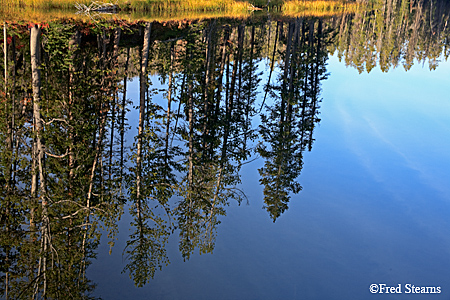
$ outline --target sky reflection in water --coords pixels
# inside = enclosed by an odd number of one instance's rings
[[[369,73],[360,74],[331,55],[328,70],[332,74],[323,83],[321,121],[314,134],[316,139],[312,152],[305,153],[304,167],[299,180],[304,189],[292,197],[289,210],[273,225],[262,208],[262,188],[259,184],[257,170],[262,162],[256,161],[243,168],[243,188],[249,198],[249,205],[238,206],[232,202],[218,230],[218,237],[213,255],[194,255],[184,264],[177,248],[177,237],[173,237],[168,250],[171,264],[144,288],[136,290],[126,274],[118,275],[123,267],[120,263],[122,244],[118,243],[111,256],[106,255],[106,247],[101,245],[99,259],[88,271],[92,280],[98,283],[96,294],[107,299],[135,298],[141,299],[363,299],[370,297],[369,286],[374,283],[385,283],[392,286],[402,285],[402,295],[377,295],[384,299],[406,299],[405,284],[410,283],[419,286],[441,286],[442,294],[414,295],[414,299],[449,299],[450,287],[445,277],[450,266],[450,196],[449,183],[450,155],[448,151],[450,144],[448,81],[450,77],[450,62],[441,62],[435,72],[416,64],[407,73],[400,67],[383,74],[377,67]],[[126,216],[121,222],[125,225],[128,221]]]

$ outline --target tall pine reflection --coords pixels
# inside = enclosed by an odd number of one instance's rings
[[[274,222],[288,209],[290,196],[301,191],[299,179],[303,164],[303,152],[312,149],[315,125],[319,122],[321,82],[327,77],[326,64],[329,53],[335,52],[360,71],[369,71],[378,63],[383,70],[403,64],[408,70],[415,58],[423,63],[426,57],[434,69],[443,50],[448,52],[448,10],[442,1],[376,2],[370,11],[350,16],[344,15],[326,19],[315,18],[193,21],[160,23],[108,23],[92,25],[61,22],[28,27],[15,24],[7,24],[7,59],[2,58],[3,83],[1,95],[0,126],[1,162],[1,240],[1,292],[7,299],[26,298],[89,298],[95,286],[86,276],[86,269],[94,259],[101,233],[107,234],[113,248],[119,220],[125,212],[130,215],[132,229],[123,252],[126,261],[124,269],[139,287],[147,284],[169,261],[166,248],[170,235],[178,235],[180,253],[186,261],[194,252],[209,253],[214,250],[217,227],[230,201],[247,202],[241,187],[241,167],[258,156],[264,161],[259,171],[264,208]],[[139,99],[129,100],[131,78],[137,83]],[[130,111],[136,112],[137,120],[127,120]]]
[[[307,148],[312,149],[314,125],[318,122],[320,81],[326,78],[326,61],[329,54],[325,51],[328,41],[324,37],[322,21],[296,19],[287,24],[287,35],[279,39],[286,44],[285,49],[281,56],[280,73],[275,84],[267,87],[274,100],[273,105],[267,106],[267,113],[261,114],[261,123],[259,131],[263,141],[257,150],[265,162],[264,167],[259,169],[261,177],[260,181],[264,188],[264,199],[265,207],[274,222],[287,208],[291,193],[299,193],[301,189],[300,183],[296,180],[301,173],[303,162],[303,151]],[[277,33],[283,33],[283,23],[277,22]]]

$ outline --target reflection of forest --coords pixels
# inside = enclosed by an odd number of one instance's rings
[[[25,298],[59,298],[70,293],[71,298],[88,298],[95,285],[85,277],[86,269],[94,257],[102,228],[108,233],[112,247],[118,229],[117,222],[126,207],[130,212],[133,229],[124,252],[128,261],[125,268],[138,286],[146,284],[168,261],[165,246],[171,233],[179,233],[179,250],[187,260],[195,249],[206,254],[214,249],[215,231],[229,201],[245,201],[245,195],[239,188],[241,167],[255,153],[265,161],[259,172],[264,191],[265,208],[274,222],[287,208],[290,193],[298,193],[301,187],[297,180],[302,168],[302,152],[312,147],[314,126],[319,121],[320,83],[326,76],[326,62],[329,51],[336,49],[359,68],[356,57],[372,67],[378,56],[383,69],[412,58],[436,60],[443,49],[448,14],[437,14],[437,2],[413,2],[405,8],[402,1],[384,5],[385,24],[381,26],[378,19],[379,8],[360,16],[343,16],[330,19],[295,19],[287,21],[255,20],[215,20],[161,24],[156,23],[90,25],[54,23],[42,26],[7,25],[6,60],[2,58],[3,89],[1,93],[0,128],[1,162],[0,166],[1,290],[6,299]],[[134,108],[128,98],[131,77],[139,81],[139,99]],[[137,136],[131,137],[128,113],[131,109],[138,111]],[[398,39],[389,44],[384,35],[378,48],[379,32],[389,34],[411,38]],[[419,11],[423,12],[416,29],[408,20],[416,20]],[[369,51],[371,55],[354,52],[359,41],[363,41],[360,52]],[[424,27],[430,26],[437,33],[426,36]],[[263,78],[261,71],[265,62],[269,73]],[[260,127],[253,127],[255,117],[260,121]],[[134,139],[134,146],[128,147],[127,140]],[[373,51],[393,46],[384,52]]]
[[[400,63],[408,71],[416,60],[423,63],[428,60],[429,68],[434,69],[438,66],[439,60],[444,54],[446,60],[449,54],[449,41],[450,31],[448,22],[449,18],[450,5],[449,1],[431,0],[384,0],[375,2],[371,6],[371,10],[353,15],[345,15],[334,20],[332,26],[337,29],[337,39],[330,48],[331,52],[337,51],[340,58],[345,60],[347,65],[355,67],[362,73],[366,69],[369,73],[378,63],[382,71],[387,71],[392,67],[397,67]]]

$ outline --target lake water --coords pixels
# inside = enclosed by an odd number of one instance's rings
[[[8,143],[8,126],[2,126],[2,153],[16,152],[16,165],[3,157],[1,268],[3,296],[13,300],[23,297],[71,299],[94,297],[113,299],[450,299],[448,272],[450,265],[450,118],[448,42],[450,35],[447,22],[450,15],[445,2],[430,1],[405,7],[405,0],[361,14],[325,18],[213,20],[166,24],[147,23],[123,33],[116,49],[114,30],[83,29],[80,25],[61,30],[55,24],[42,31],[43,59],[41,93],[42,136],[32,130],[31,108],[16,100],[33,96],[26,87],[32,76],[19,68],[15,89],[9,89],[16,102],[2,113],[3,124],[9,124],[14,106],[14,139],[22,139],[19,144]],[[33,140],[39,139],[46,145],[44,175],[36,181],[47,183],[45,189],[32,191]],[[76,28],[82,34],[74,55],[63,46],[52,45],[52,38],[69,45]],[[114,247],[108,247],[108,228],[118,229]],[[151,36],[147,71],[142,69],[145,64],[146,32]],[[15,45],[26,45],[31,36],[19,33]],[[22,46],[17,57],[30,58],[28,46]],[[383,27],[375,16],[385,11]],[[90,66],[91,74],[86,76],[85,66]],[[123,94],[129,100],[123,109]],[[77,204],[64,206],[68,199]]]
[[[386,74],[376,69],[370,73],[359,74],[332,56],[329,61],[329,79],[323,83],[323,101],[321,105],[321,122],[315,132],[314,150],[305,154],[303,171],[299,179],[304,189],[292,198],[289,209],[276,223],[272,223],[263,209],[262,188],[258,181],[259,161],[252,162],[243,169],[243,188],[248,196],[248,205],[231,204],[218,230],[218,237],[213,254],[196,255],[184,263],[177,248],[177,238],[172,239],[169,247],[172,263],[161,272],[144,288],[136,289],[127,274],[120,274],[123,266],[120,242],[111,256],[105,254],[109,248],[100,246],[98,263],[90,267],[91,276],[98,285],[95,294],[106,299],[134,298],[143,299],[364,299],[370,295],[369,286],[373,284],[402,285],[402,295],[378,295],[384,298],[409,298],[405,284],[441,287],[442,294],[413,296],[422,299],[448,299],[447,271],[450,266],[450,224],[449,157],[450,107],[447,84],[450,73],[450,64],[444,61],[434,72],[418,64],[407,72],[399,67]],[[125,218],[122,226],[127,227]]]

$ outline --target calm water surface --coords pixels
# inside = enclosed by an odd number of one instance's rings
[[[409,298],[405,284],[441,287],[441,294],[413,295],[421,299],[449,299],[447,274],[450,267],[450,187],[449,123],[450,103],[448,93],[448,79],[450,75],[450,63],[442,62],[437,70],[432,71],[418,64],[407,72],[399,67],[385,74],[378,69],[362,74],[340,62],[335,55],[329,59],[329,79],[323,83],[323,101],[321,105],[321,122],[314,134],[316,139],[313,150],[305,154],[303,171],[299,179],[304,189],[292,198],[289,209],[275,224],[269,221],[263,207],[263,189],[259,183],[257,170],[262,164],[259,160],[244,166],[242,187],[248,196],[248,205],[231,204],[219,228],[216,246],[212,255],[196,255],[184,263],[177,248],[177,238],[172,239],[168,249],[173,262],[144,288],[136,289],[126,274],[119,275],[123,267],[121,251],[124,241],[120,241],[112,255],[107,255],[107,246],[100,246],[98,261],[91,266],[88,273],[97,284],[96,294],[107,299],[130,297],[141,299],[363,299],[370,296],[369,286],[374,283],[383,283],[393,286],[402,285],[402,295],[376,295],[388,299]],[[126,217],[121,221],[125,229],[129,221]]]
[[[1,259],[1,290],[4,298],[71,299],[94,297],[113,299],[450,299],[450,172],[450,115],[448,43],[450,35],[447,23],[450,14],[444,1],[416,2],[381,5],[364,14],[326,18],[211,20],[162,24],[155,22],[132,25],[119,36],[117,26],[108,28],[52,24],[42,30],[42,78],[40,99],[31,91],[30,36],[18,28],[9,42],[8,94],[1,94],[6,103],[2,118],[2,146]],[[25,98],[41,104],[39,109],[23,104]],[[41,115],[42,134],[32,128]],[[387,294],[382,284],[396,288],[397,294]],[[110,252],[108,232],[117,236]],[[388,16],[382,23],[374,16],[383,11]],[[40,159],[38,140],[47,148]],[[413,285],[420,288],[409,295]],[[39,185],[33,190],[33,177]]]

